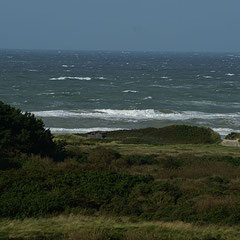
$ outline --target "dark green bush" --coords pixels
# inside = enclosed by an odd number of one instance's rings
[[[85,172],[78,168],[59,168],[45,169],[41,171],[37,168],[24,168],[15,170],[0,171],[0,217],[22,217],[44,216],[54,214],[68,213],[85,214],[89,215],[94,214],[113,214],[123,216],[136,216],[148,220],[187,221],[230,224],[237,224],[240,218],[239,209],[240,211],[239,202],[240,194],[236,191],[232,194],[227,180],[219,177],[213,177],[205,180],[205,184],[200,186],[196,185],[197,190],[194,194],[190,191],[182,191],[182,185],[196,183],[180,179],[176,180],[163,180],[153,181],[152,176],[144,176],[140,175],[134,176],[103,171],[91,171]]]
[[[161,167],[168,169],[176,169],[180,167],[181,165],[181,161],[175,157],[171,156],[166,157],[168,158],[160,159],[159,162]]]
[[[238,157],[229,156],[219,155],[205,155],[199,156],[192,154],[187,153],[183,153],[175,156],[161,156],[156,159],[160,164],[162,167],[169,168],[173,168],[172,169],[184,166],[193,164],[197,162],[201,163],[208,162],[223,162],[233,166],[240,166],[240,158]]]
[[[107,138],[111,138],[113,139],[120,140],[124,143],[131,143],[162,144],[208,144],[217,143],[221,141],[220,135],[209,128],[203,127],[192,126],[184,125],[173,125],[169,126],[157,129],[158,128],[150,128],[130,130],[126,130],[114,131],[107,133]]]
[[[225,178],[223,178],[219,176],[215,176],[213,177],[209,177],[209,181],[212,182],[223,184],[228,184],[229,182],[229,180]]]
[[[29,154],[38,154],[42,156],[42,157],[47,156],[53,157],[57,160],[62,160],[64,156],[64,147],[60,142],[56,143],[53,141],[53,137],[49,129],[45,129],[42,120],[36,119],[34,115],[29,113],[22,113],[20,110],[10,106],[0,101],[0,150],[7,152],[19,152]]]
[[[125,163],[129,166],[136,165],[149,165],[156,164],[157,162],[155,158],[156,158],[156,155],[139,155],[135,154],[133,155],[128,155],[124,156]]]
[[[98,169],[103,169],[110,170],[112,167],[121,156],[118,152],[112,149],[110,149],[102,147],[97,147],[97,148],[90,152],[88,158],[88,163],[93,167],[94,167]]]
[[[20,168],[21,166],[21,164],[20,163],[15,161],[14,159],[4,158],[0,158],[0,170],[7,170],[15,168],[16,170],[16,168]]]
[[[205,155],[203,156],[199,156],[201,157],[194,156],[193,159],[196,160],[204,161],[208,162],[206,161],[224,162],[237,167],[238,166],[240,166],[240,158],[238,157],[227,156],[215,155]]]
[[[77,208],[99,210],[104,205],[108,205],[114,197],[118,197],[122,199],[127,199],[133,188],[140,183],[148,183],[153,181],[152,177],[144,176],[133,176],[108,172],[84,172],[79,169],[51,170],[44,171],[19,169],[0,172],[0,217],[17,217],[38,216],[64,212],[66,209]]]
[[[232,140],[240,139],[240,133],[232,132],[226,136],[225,139]]]

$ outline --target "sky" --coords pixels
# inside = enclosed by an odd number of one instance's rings
[[[180,51],[187,52],[191,51],[210,52],[240,52],[240,0],[0,0],[0,49],[40,49],[99,50],[142,51]]]

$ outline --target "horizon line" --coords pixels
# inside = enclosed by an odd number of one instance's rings
[[[131,53],[204,53],[208,54],[209,53],[216,54],[220,53],[227,54],[236,53],[240,54],[240,50],[238,51],[217,51],[211,50],[213,51],[207,50],[206,51],[200,50],[120,50],[114,49],[116,50],[98,49],[100,50],[94,49],[51,49],[39,48],[41,49],[33,48],[0,48],[0,51],[49,51],[68,52],[107,52],[111,53],[112,52]]]

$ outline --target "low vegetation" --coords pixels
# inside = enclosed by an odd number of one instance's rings
[[[208,144],[219,143],[221,140],[220,135],[209,128],[183,125],[172,125],[167,127],[159,128],[150,128],[130,130],[123,130],[108,132],[106,135],[106,140],[112,140],[120,141],[125,144],[184,144]],[[84,134],[81,136],[85,136]]]
[[[151,128],[128,131],[118,131],[107,133],[107,137],[103,139],[91,139],[84,135],[78,135],[69,134],[53,136],[49,130],[45,130],[42,121],[38,120],[31,114],[23,114],[18,110],[1,103],[0,128],[0,239],[95,239],[101,240],[140,239],[232,240],[240,238],[240,229],[237,227],[240,221],[240,153],[238,148],[225,147],[218,144],[220,140],[220,136],[209,128],[180,125],[157,129]]]
[[[225,139],[230,140],[238,140],[236,139],[240,140],[240,133],[233,132],[229,134],[225,137]]]
[[[11,166],[18,164],[12,161],[13,157],[19,155],[19,153],[24,153],[28,155],[33,154],[37,154],[42,157],[46,157],[46,156],[54,158],[57,162],[63,160],[64,152],[63,143],[53,141],[53,136],[49,130],[44,128],[44,125],[42,121],[38,119],[36,119],[34,115],[29,113],[23,113],[18,109],[12,107],[0,101],[0,155],[1,161],[0,169],[12,168]]]
[[[95,216],[97,217],[78,215],[59,215],[61,216],[46,218],[29,218],[22,220],[4,220],[4,224],[0,224],[0,239],[10,239],[21,240],[26,239],[43,240],[47,239],[55,240],[139,240],[219,240],[239,240],[240,234],[240,230],[239,226],[233,226],[205,225],[199,225],[181,222],[145,221],[140,221],[135,218],[123,217]],[[23,230],[27,228],[27,232]]]

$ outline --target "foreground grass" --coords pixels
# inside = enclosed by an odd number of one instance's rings
[[[116,218],[110,217],[71,216],[62,216],[47,218],[40,218],[38,219],[32,218],[21,220],[14,220],[4,219],[0,220],[0,239],[61,239],[76,240],[81,239],[112,240],[125,239],[129,240],[142,239],[181,240],[240,240],[240,226],[229,227],[213,225],[194,225],[189,223],[177,222],[139,222],[134,219],[123,217]]]
[[[141,218],[133,214],[134,217],[107,217],[103,214],[111,214],[112,206],[118,207],[121,199],[112,202],[108,212],[94,211],[91,216],[71,215],[70,213],[79,214],[85,214],[85,212],[66,211],[62,214],[69,214],[55,217],[27,218],[23,220],[0,219],[0,239],[12,239],[18,240],[29,239],[44,240],[48,239],[85,240],[89,239],[98,240],[138,240],[142,239],[179,240],[240,240],[240,227],[237,214],[240,191],[240,168],[239,159],[220,158],[226,156],[240,158],[239,148],[227,147],[216,144],[188,144],[166,145],[144,144],[124,144],[113,139],[89,139],[82,136],[71,134],[63,135],[55,135],[55,140],[64,140],[70,156],[63,162],[55,163],[50,159],[41,159],[35,156],[28,157],[27,161],[23,162],[22,168],[29,171],[43,171],[41,173],[57,171],[70,172],[74,169],[84,169],[87,173],[91,170],[99,170],[97,166],[98,161],[103,164],[108,163],[106,167],[99,165],[102,170],[114,171],[120,174],[128,174],[132,176],[150,174],[154,179],[154,184],[159,184],[161,189],[150,188],[154,192],[145,194],[145,188],[137,187],[131,194],[128,204],[138,207],[146,216]],[[106,149],[115,150],[121,154],[121,158],[108,162],[108,154],[100,161],[100,156]],[[49,196],[52,200],[61,202],[62,193],[57,191],[55,187]],[[180,201],[171,211],[172,199],[181,192]],[[178,214],[183,213],[180,217],[169,218],[174,208]],[[49,175],[48,180],[48,188],[54,182]],[[145,163],[141,162],[136,155],[144,156]],[[153,218],[149,218],[156,213],[158,209],[160,214]],[[212,159],[205,159],[204,156],[217,157]],[[162,220],[145,222],[145,219]],[[226,219],[221,223],[229,226],[219,225],[219,221]],[[182,217],[192,215],[190,220]],[[176,219],[183,220],[187,222],[175,222]],[[195,224],[203,221],[207,225]],[[155,155],[153,160],[146,156]],[[40,194],[39,203],[44,200]],[[67,182],[69,178],[65,178],[62,183]],[[66,186],[66,190],[73,190],[72,185],[70,189]],[[163,188],[167,182],[168,189]],[[164,215],[163,209],[169,212]],[[185,223],[193,220],[196,223]],[[97,149],[103,146],[105,150]],[[94,149],[98,150],[94,156]],[[213,215],[207,215],[211,212],[217,216]],[[127,216],[119,213],[115,215]],[[231,222],[229,216],[234,218]],[[71,180],[71,175],[66,174]],[[144,187],[150,187],[144,183]],[[151,208],[157,204],[157,208]],[[189,211],[192,207],[193,213]],[[10,175],[10,180],[14,177]],[[29,209],[28,204],[25,209]],[[153,193],[161,194],[159,196]],[[110,155],[111,151],[107,151]],[[132,154],[133,158],[129,158]]]
[[[127,154],[125,155],[132,154],[165,154],[174,156],[178,154],[188,153],[192,154],[193,153],[199,156],[208,154],[212,155],[216,154],[226,156],[240,157],[240,153],[239,148],[235,147],[231,147],[223,146],[219,144],[186,144],[164,145],[142,144],[123,144],[118,141],[107,139],[109,140],[101,139],[89,139],[78,135],[72,134],[55,134],[54,137],[57,140],[62,140],[66,141],[67,149],[73,150],[77,152],[80,151],[88,151],[94,148],[99,146],[108,147],[116,150],[122,154]]]
[[[150,174],[156,179],[188,178],[193,179],[215,176],[220,176],[225,178],[234,179],[240,178],[239,168],[230,164],[226,160],[225,162],[209,161],[205,162],[197,159],[196,158],[215,156],[216,157],[226,157],[240,158],[240,149],[237,147],[222,146],[221,144],[182,144],[168,145],[146,144],[124,144],[119,141],[115,141],[114,139],[91,139],[75,134],[59,134],[54,135],[56,140],[64,140],[66,143],[66,149],[71,152],[76,156],[80,155],[83,153],[89,153],[98,147],[102,147],[115,150],[124,156],[133,155],[154,155],[161,158],[164,158],[164,156],[181,158],[194,159],[194,161],[179,168],[173,169],[168,169],[159,167],[159,164],[153,164],[147,165],[147,164],[135,166],[118,166],[112,170],[129,174]]]

